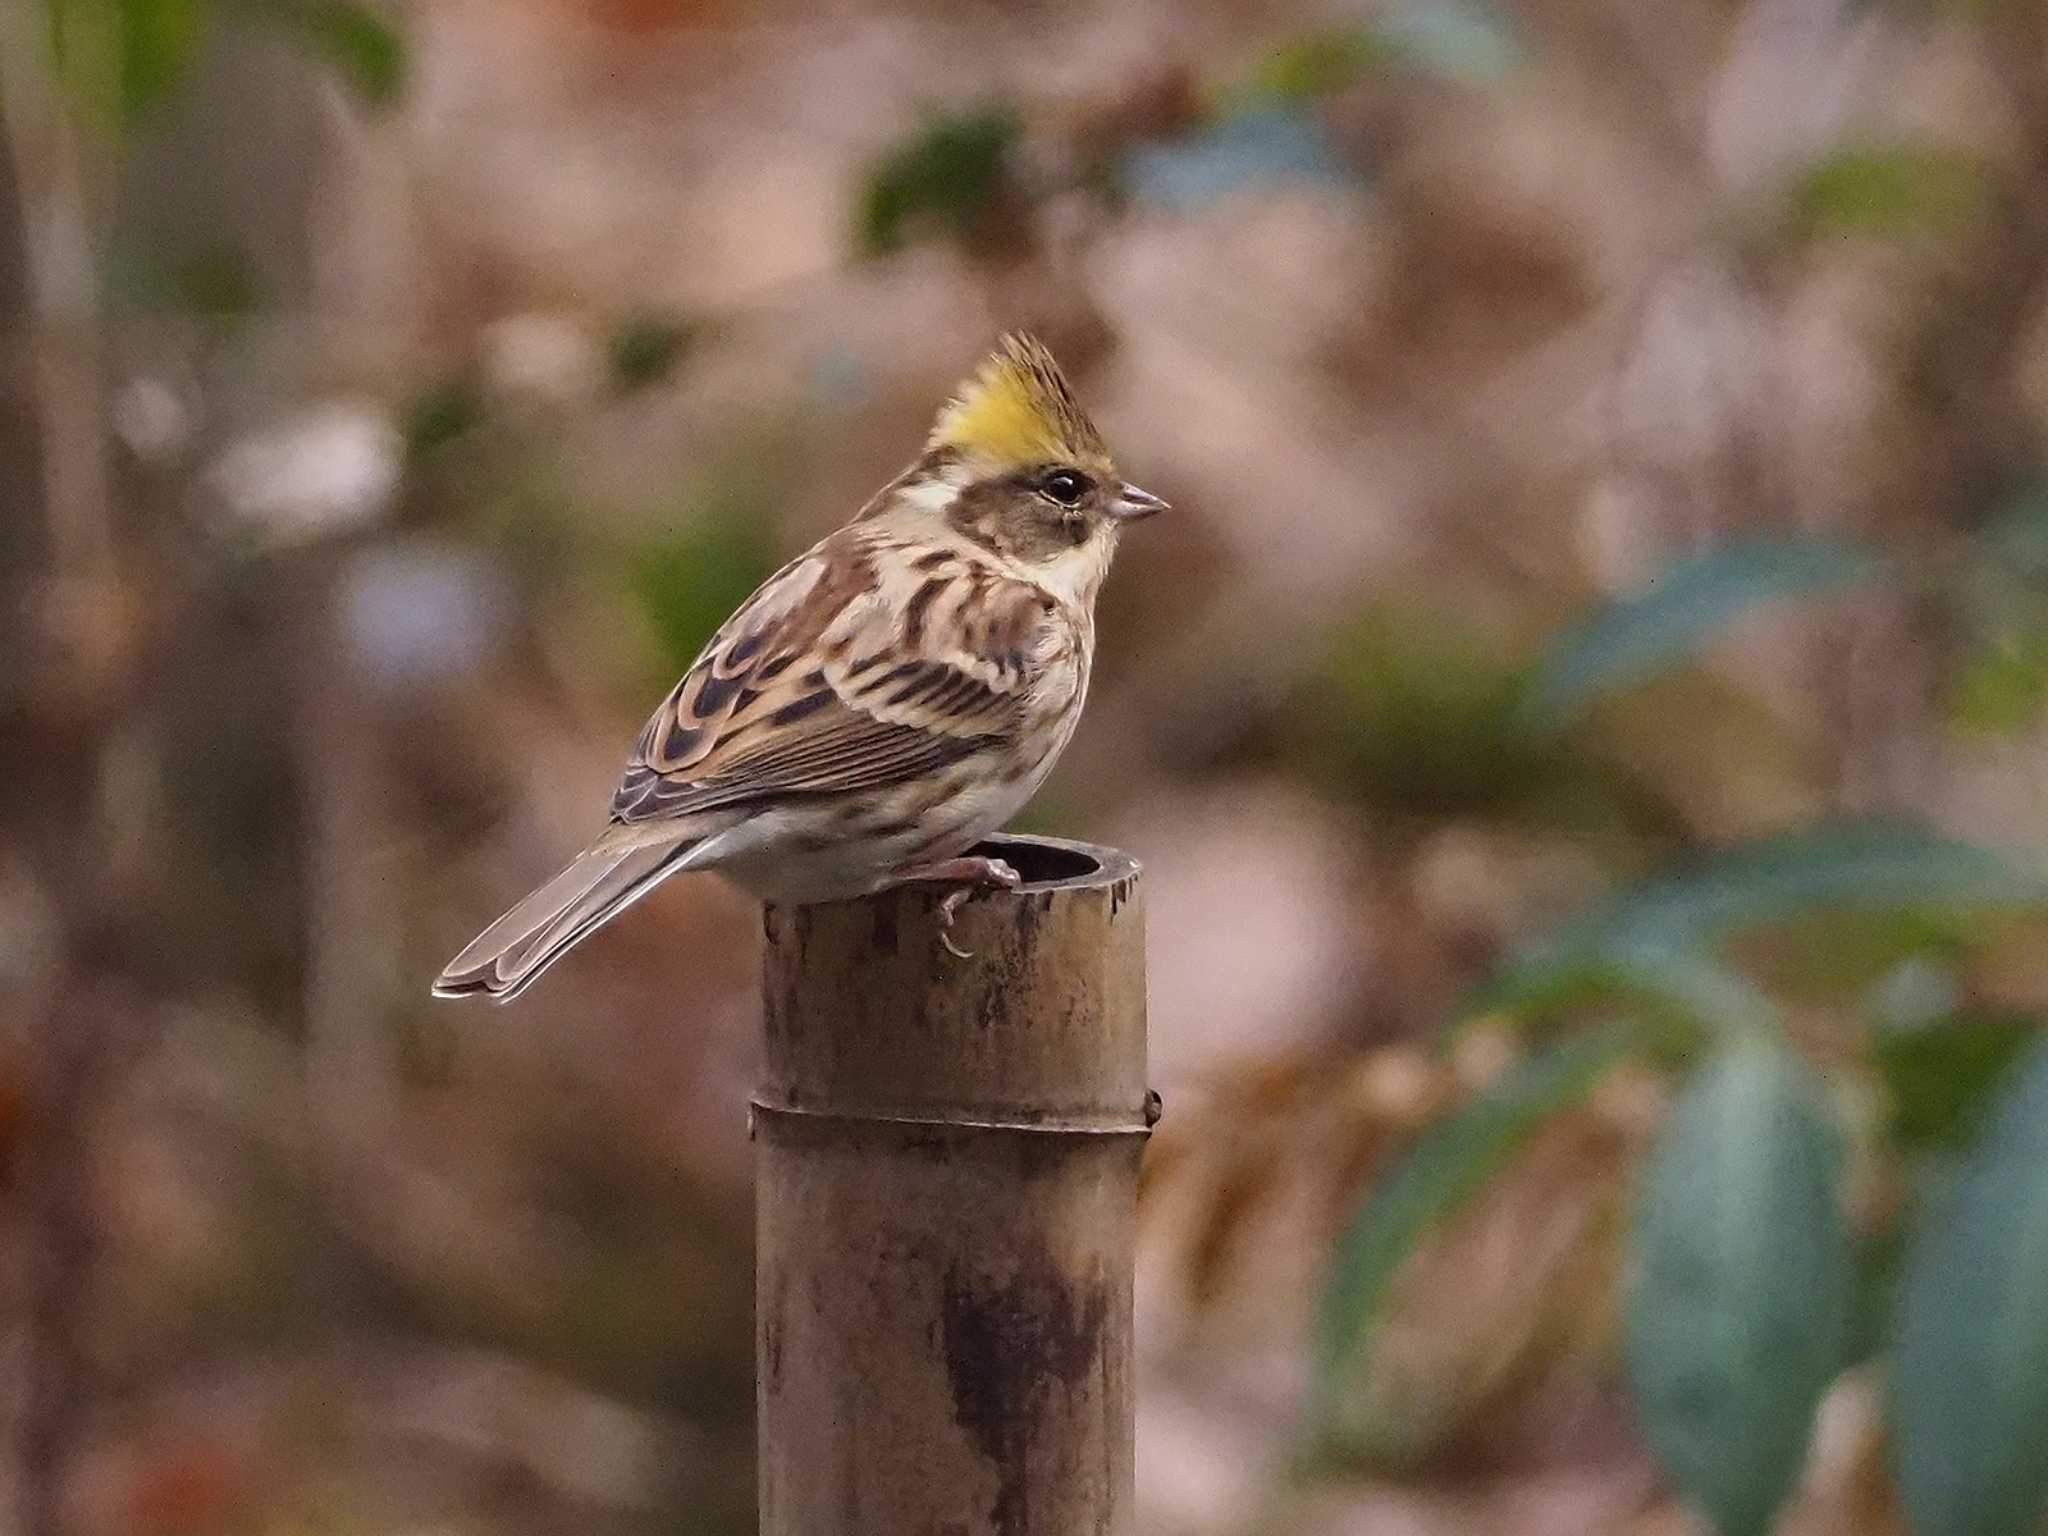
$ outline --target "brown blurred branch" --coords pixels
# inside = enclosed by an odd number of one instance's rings
[[[79,1318],[97,1248],[89,1180],[88,1110],[108,1066],[116,999],[102,986],[74,986],[50,1012],[22,1158],[22,1177],[29,1234],[29,1319],[25,1392],[19,1434],[19,1529],[29,1536],[58,1536],[68,1528],[64,1511],[64,1465],[87,1401],[87,1365],[79,1338]]]
[[[27,248],[29,283],[28,325],[43,451],[43,496],[53,570],[61,576],[92,576],[104,572],[113,555],[101,372],[103,352],[95,267],[104,227],[105,178],[95,168],[83,129],[44,64],[47,55],[40,6],[13,4],[0,8],[0,114],[13,156]]]
[[[392,851],[379,812],[382,771],[374,730],[349,669],[333,656],[339,628],[331,609],[332,563],[301,571],[291,621],[302,666],[294,736],[306,816],[305,1083],[323,1198],[333,1203],[337,1224],[352,1230],[375,1218],[401,1168],[397,1071],[387,1015],[400,984],[402,914],[392,901]]]
[[[65,599],[111,581],[114,552],[101,367],[103,358],[96,271],[106,189],[81,126],[48,68],[43,8],[14,3],[0,8],[0,123],[12,163],[26,276],[23,333],[32,380],[40,484],[23,498],[32,517],[39,510],[48,564],[27,590],[39,600],[30,631],[45,630]],[[23,1182],[29,1276],[25,1384],[19,1427],[19,1528],[31,1536],[57,1536],[64,1528],[64,1467],[88,1392],[77,1325],[95,1248],[85,1129],[85,1109],[102,1074],[111,1033],[106,989],[71,985],[46,1017],[26,1140]],[[87,784],[96,771],[97,743],[83,739],[70,775]],[[74,826],[69,842],[81,858],[94,857],[93,828]]]

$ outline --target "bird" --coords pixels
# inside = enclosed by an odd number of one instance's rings
[[[920,457],[872,496],[854,518],[771,575],[715,634],[646,724],[630,753],[603,832],[559,872],[499,917],[448,963],[431,988],[436,996],[515,999],[568,951],[673,874],[714,869],[765,903],[800,904],[856,897],[908,882],[947,887],[941,921],[973,890],[1021,883],[1006,861],[969,852],[1026,805],[1072,738],[1085,702],[1095,647],[1094,607],[1125,526],[1167,509],[1165,501],[1125,481],[1050,350],[1029,334],[1009,333],[937,414]]]

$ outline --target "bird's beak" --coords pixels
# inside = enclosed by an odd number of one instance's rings
[[[1107,509],[1110,515],[1119,521],[1135,521],[1169,509],[1169,504],[1162,499],[1126,482],[1120,484],[1118,493]]]

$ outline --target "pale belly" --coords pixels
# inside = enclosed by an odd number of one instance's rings
[[[887,887],[902,867],[955,857],[1002,828],[1031,798],[1049,773],[1065,743],[1062,739],[1029,774],[1014,779],[972,758],[956,766],[947,793],[919,812],[903,801],[913,795],[925,803],[935,799],[932,785],[901,790],[897,802],[875,806],[875,821],[898,824],[878,835],[859,828],[836,829],[831,822],[836,806],[798,806],[761,813],[718,839],[726,846],[700,867],[714,868],[762,901],[795,904],[853,897]]]

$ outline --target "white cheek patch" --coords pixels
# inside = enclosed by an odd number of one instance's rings
[[[897,493],[900,500],[921,510],[936,514],[943,514],[958,496],[960,488],[947,477],[922,481],[904,488]]]

